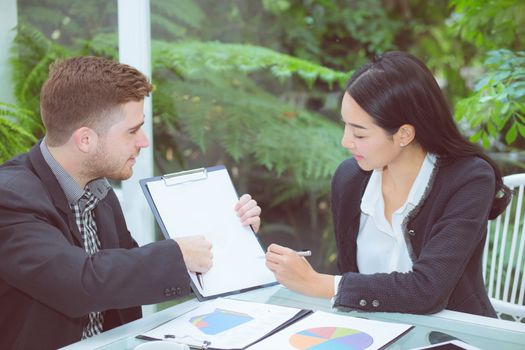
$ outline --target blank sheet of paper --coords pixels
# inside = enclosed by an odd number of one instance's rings
[[[227,171],[223,166],[216,170],[208,171],[205,179],[180,183],[168,186],[163,179],[147,182],[147,186],[156,208],[169,236],[173,238],[195,235],[204,235],[212,244],[213,266],[207,273],[203,274],[203,288],[201,288],[194,273],[189,273],[199,293],[204,297],[210,297],[276,282],[273,274],[265,265],[264,252],[255,235],[250,228],[242,226],[239,218],[235,212],[234,207],[238,200],[237,195]]]

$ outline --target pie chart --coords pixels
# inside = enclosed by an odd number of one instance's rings
[[[319,327],[317,328],[312,328],[301,331],[294,334],[290,337],[289,341],[292,346],[299,350],[363,350],[370,346],[373,342],[373,338],[369,334],[353,329],[338,327]]]

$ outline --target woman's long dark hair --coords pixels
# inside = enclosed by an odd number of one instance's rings
[[[496,181],[496,191],[488,219],[496,218],[508,205],[511,195],[510,189],[503,184],[501,171],[495,162],[485,153],[481,147],[468,141],[459,131],[453,119],[451,111],[439,86],[430,71],[423,62],[408,53],[393,51],[382,55],[358,69],[348,81],[346,90],[362,109],[366,111],[374,120],[376,124],[392,135],[404,124],[413,125],[416,131],[416,140],[426,151],[437,155],[441,160],[445,161],[463,157],[476,156],[481,158],[488,162],[494,170]]]

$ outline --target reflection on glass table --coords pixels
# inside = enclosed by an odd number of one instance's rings
[[[436,342],[456,339],[480,349],[494,349],[523,350],[525,342],[525,324],[445,310],[439,313],[431,315],[422,315],[391,313],[339,312],[332,309],[329,300],[303,296],[280,286],[275,286],[230,296],[228,298],[324,311],[345,315],[389,322],[396,322],[414,325],[415,328],[386,348],[400,350],[428,346]],[[113,350],[132,349],[146,342],[135,337],[198,306],[199,302],[195,298],[180,304],[80,342],[71,345],[65,348],[69,350],[92,349]]]

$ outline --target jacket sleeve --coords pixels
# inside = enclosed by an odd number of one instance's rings
[[[431,214],[423,218],[432,222],[429,232],[415,232],[426,236],[421,250],[415,261],[411,272],[403,273],[380,273],[369,275],[352,272],[345,273],[340,283],[334,306],[341,309],[359,309],[369,311],[401,312],[422,314],[438,312],[447,306],[448,300],[474,254],[480,254],[486,234],[487,220],[495,190],[494,170],[485,162],[477,158],[473,161],[465,162],[444,180],[442,188],[433,188],[424,205],[431,207]]]
[[[179,248],[175,241],[171,240],[160,241],[140,247],[134,247],[134,242],[130,236],[125,248],[104,249],[89,257],[82,247],[74,246],[64,231],[67,227],[43,189],[32,181],[26,181],[25,186],[21,192],[20,187],[25,185],[22,180],[4,182],[0,188],[0,279],[12,287],[18,289],[38,301],[71,317],[80,317],[90,312],[131,307],[143,304],[158,303],[190,292],[188,274]]]

